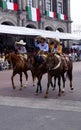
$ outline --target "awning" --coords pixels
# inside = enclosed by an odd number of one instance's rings
[[[53,31],[49,31],[38,29],[33,29],[24,27],[16,26],[2,25],[0,25],[0,33],[3,34],[9,34],[22,35],[37,36],[42,36],[48,38],[54,38],[58,37],[59,39],[68,40],[81,40],[81,36],[79,36],[76,34],[69,33],[57,32]]]

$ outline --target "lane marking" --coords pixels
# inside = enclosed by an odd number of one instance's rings
[[[0,105],[9,106],[21,107],[26,108],[35,108],[42,109],[57,110],[61,110],[70,111],[74,111],[81,112],[81,102],[79,101],[64,100],[56,99],[40,99],[28,98],[14,97],[4,96],[0,96]]]

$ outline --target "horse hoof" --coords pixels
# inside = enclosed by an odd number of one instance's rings
[[[22,91],[22,88],[18,89],[21,91]]]
[[[36,93],[34,94],[37,96],[40,94]]]
[[[27,84],[25,84],[24,87],[25,89],[27,86]]]
[[[74,90],[74,88],[71,88],[71,90]]]
[[[43,91],[38,92],[41,94],[42,92]]]
[[[60,97],[61,95],[59,92],[58,96]]]
[[[25,89],[27,86],[24,86]]]
[[[13,87],[13,90],[17,89],[15,88],[17,87]]]
[[[53,91],[55,91],[55,88],[53,88]]]
[[[44,98],[48,98],[47,94],[46,96],[45,94]]]
[[[64,93],[64,90],[60,91],[63,93]]]

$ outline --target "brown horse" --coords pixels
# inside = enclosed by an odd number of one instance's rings
[[[45,96],[47,99],[48,95],[49,88],[53,75],[56,81],[56,78],[58,78],[59,93],[58,94],[60,97],[61,93],[61,78],[62,76],[63,84],[63,91],[64,93],[65,83],[65,79],[64,75],[66,71],[64,69],[64,62],[62,58],[58,55],[52,53],[48,54],[48,56],[46,60],[46,65],[48,69],[48,79],[47,88]],[[72,60],[68,58],[67,63],[68,68],[67,73],[67,75],[70,81],[70,86],[71,90],[73,90],[72,83],[72,71],[73,67]],[[55,88],[55,83],[54,86]]]
[[[41,81],[42,77],[46,72],[47,74],[48,69],[47,71],[46,64],[46,62],[44,61],[41,61],[41,58],[40,56],[34,55],[30,55],[29,57],[28,55],[27,63],[28,69],[29,67],[32,72],[32,74],[35,80],[36,77],[38,81],[37,83],[37,87],[36,92],[38,95],[39,89],[40,87],[40,94],[42,92],[42,88]],[[37,62],[35,58],[37,58],[34,56],[38,56],[36,57],[40,59],[38,60],[42,62],[39,63]],[[52,81],[51,83],[52,88],[53,86]]]
[[[14,84],[14,80],[13,79],[16,74],[19,74],[20,76],[20,84],[21,82],[20,86],[20,90],[22,90],[23,85],[22,84],[22,72],[24,72],[26,78],[26,82],[28,78],[27,69],[28,71],[27,64],[27,63],[25,59],[20,57],[21,56],[17,55],[13,52],[12,52],[8,54],[6,54],[5,58],[11,65],[12,63],[13,71],[11,78],[13,89],[15,89],[16,88]]]

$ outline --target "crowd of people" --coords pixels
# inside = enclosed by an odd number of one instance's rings
[[[78,48],[74,49],[76,48],[72,49],[72,47],[69,51],[69,54],[68,54],[72,59],[74,61],[81,61],[81,50]]]
[[[5,70],[10,68],[8,67],[10,67],[8,62],[7,61],[6,59],[5,61],[5,54],[3,52],[2,55],[0,53],[0,71]]]

